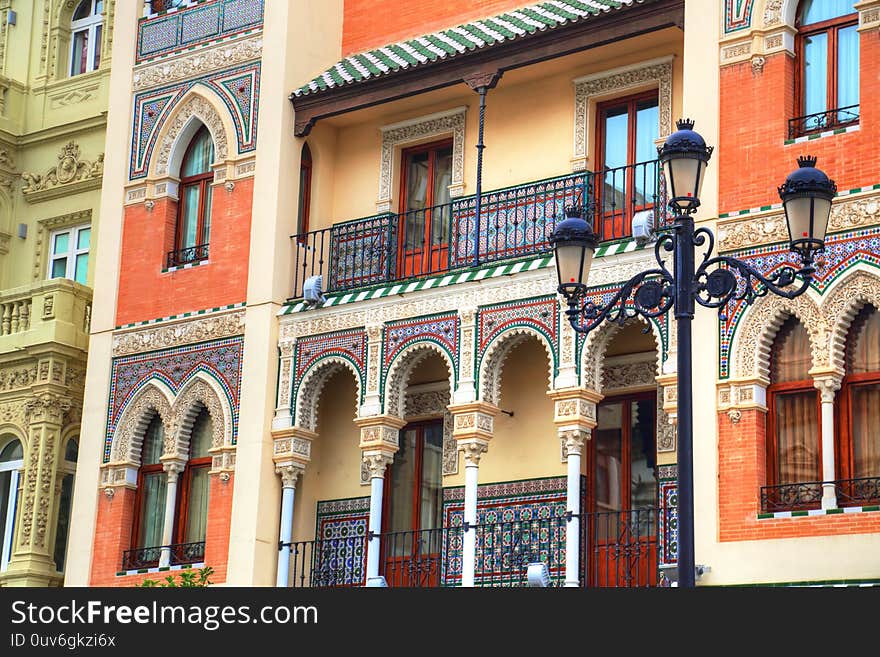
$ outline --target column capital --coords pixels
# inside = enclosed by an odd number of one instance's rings
[[[591,389],[577,387],[554,390],[547,393],[554,402],[554,422],[559,432],[570,430],[587,432],[597,425],[597,417],[596,410],[598,402],[603,399],[603,395]]]
[[[453,437],[458,441],[474,439],[481,441],[487,444],[493,436],[494,430],[494,419],[500,411],[499,407],[487,402],[477,401],[459,404],[452,404],[447,407],[453,417]]]
[[[558,435],[561,441],[563,441],[567,455],[576,454],[582,454],[585,444],[591,437],[591,429],[568,428],[559,430]]]
[[[355,425],[360,428],[360,446],[362,450],[379,450],[387,452],[393,455],[398,449],[398,435],[400,430],[406,423],[403,419],[389,415],[374,415],[376,416],[359,417],[354,420]]]
[[[45,390],[35,393],[25,404],[25,415],[27,416],[29,423],[38,423],[43,422],[60,425],[63,424],[64,415],[72,407],[72,402],[70,398],[66,396]]]
[[[160,460],[161,461],[169,482],[175,482],[180,474],[185,468],[185,461],[175,456],[173,457],[161,457]]]
[[[362,458],[369,470],[371,479],[378,478],[384,478],[386,469],[393,461],[393,452],[382,450],[368,450],[363,452]]]
[[[276,474],[280,475],[282,482],[282,488],[295,488],[297,480],[304,472],[304,464],[296,461],[285,461],[276,464],[275,469]]]
[[[277,464],[290,461],[298,463],[303,467],[311,461],[311,444],[318,434],[300,427],[295,426],[272,431],[273,443],[273,461]]]
[[[813,374],[813,385],[820,393],[822,403],[829,403],[833,402],[837,391],[841,388],[842,378],[836,372],[832,373]]]
[[[457,449],[463,453],[466,466],[474,467],[478,467],[481,459],[482,455],[488,451],[488,441],[477,438],[468,438],[457,441]]]

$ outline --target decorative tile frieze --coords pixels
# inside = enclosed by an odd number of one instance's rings
[[[245,311],[237,312],[221,312],[172,323],[155,325],[147,328],[119,331],[113,334],[112,353],[114,357],[147,352],[178,346],[203,342],[224,338],[243,335],[245,326]]]

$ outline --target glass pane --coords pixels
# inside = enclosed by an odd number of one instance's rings
[[[428,176],[428,166],[429,152],[422,152],[408,156],[407,175],[407,182],[406,211],[425,208],[427,200]]]
[[[91,12],[92,2],[91,0],[83,0],[76,9],[73,15],[73,21],[81,20],[89,17]]]
[[[408,429],[400,433],[400,450],[395,454],[390,473],[391,478],[389,507],[390,511],[387,526],[389,531],[408,531],[413,529],[413,495],[416,478],[415,468],[417,431],[413,429]],[[396,541],[402,546],[404,541]]]
[[[622,418],[623,406],[622,402],[600,404],[598,422],[594,437],[595,443],[594,492],[595,508],[596,512],[607,511],[617,511],[623,509],[622,480]]]
[[[637,208],[642,208],[648,205],[653,205],[656,191],[657,163],[657,150],[654,142],[659,136],[659,108],[657,99],[651,99],[639,103],[637,107],[636,122],[636,163],[652,162],[643,166],[637,167],[634,172],[635,204]]]
[[[86,252],[85,254],[80,254],[76,256],[74,280],[79,283],[85,285],[87,280],[88,260],[89,256]]]
[[[847,374],[862,374],[872,372],[880,372],[880,313],[871,306],[866,306],[858,315],[851,326],[847,352]]]
[[[88,30],[84,30],[73,33],[73,43],[71,67],[71,75],[75,75],[83,73],[87,71],[88,41]]]
[[[776,483],[780,485],[817,481],[821,480],[820,469],[819,430],[816,390],[776,395],[776,452],[777,462]]]
[[[23,459],[23,451],[21,443],[17,440],[13,440],[4,447],[2,451],[0,451],[0,463],[16,461]]]
[[[422,461],[421,502],[420,529],[434,529],[442,526],[442,450],[443,436],[442,422],[429,425],[424,428],[424,444]]]
[[[101,50],[102,26],[98,25],[95,31],[94,56],[94,60],[92,70],[96,70],[100,66],[101,54]]]
[[[201,244],[207,244],[210,240],[211,217],[212,199],[212,188],[209,184],[204,186],[205,194],[204,205],[202,218],[203,222],[203,234],[201,240]]]
[[[628,148],[628,112],[627,105],[623,107],[608,111],[605,116],[604,127],[604,146],[602,166],[606,169],[611,169],[625,166],[627,162]],[[605,174],[604,187],[602,195],[602,206],[603,213],[622,210],[625,206],[625,196],[626,176],[624,171],[610,171]]]
[[[202,126],[197,132],[190,143],[181,168],[181,177],[185,177],[208,173],[213,159],[213,144],[210,133],[206,127]]]
[[[58,522],[54,550],[54,559],[56,568],[59,572],[63,572],[65,560],[71,508],[74,477],[72,474],[65,474],[62,480],[62,485],[60,494]]]
[[[14,499],[16,491],[13,487],[13,472],[8,471],[0,471],[0,540],[0,554],[2,559],[0,566],[5,570],[6,563],[11,555],[12,540],[14,531],[14,518],[15,512],[14,508],[15,504]]]
[[[838,86],[837,93],[837,107],[841,108],[859,104],[859,35],[856,24],[839,30],[838,35],[838,50],[837,73]],[[843,122],[854,119],[857,115],[852,113],[842,113],[838,120]]]
[[[802,0],[800,7],[800,25],[806,25],[831,19],[856,12],[853,8],[853,0]]]
[[[771,353],[771,383],[777,383],[803,381],[810,378],[809,372],[812,362],[810,340],[805,328],[796,318],[790,317],[780,328],[774,341]]]
[[[53,255],[62,255],[67,253],[69,249],[70,236],[68,232],[59,233],[54,236],[53,249]]]
[[[449,212],[445,206],[450,200],[449,187],[451,183],[452,169],[452,146],[437,150],[435,162],[433,186],[433,197],[432,206],[444,206],[442,210],[436,210],[432,215],[432,244],[446,244],[449,240]]]
[[[631,401],[630,414],[631,429],[630,452],[630,464],[631,494],[630,509],[651,508],[657,506],[657,482],[655,474],[656,456],[655,438],[656,426],[656,399],[643,399]]]
[[[90,238],[91,228],[84,228],[79,230],[77,240],[77,250],[88,249],[90,246]]]
[[[206,534],[207,507],[209,488],[209,466],[194,468],[190,474],[187,509],[186,528],[186,533],[183,543],[204,542]]]
[[[306,232],[306,223],[308,216],[308,209],[305,204],[310,198],[311,170],[310,166],[301,166],[300,171],[298,211],[297,230],[297,234]]]
[[[157,415],[152,419],[145,432],[142,450],[142,465],[159,464],[163,449],[163,425],[160,417]]]
[[[162,539],[166,493],[166,476],[164,472],[149,473],[143,477],[142,484],[139,534],[139,543],[137,548],[162,546]]]
[[[197,245],[198,215],[200,188],[200,184],[192,184],[184,187],[182,198],[183,207],[181,217],[181,230],[180,249],[187,248]]]
[[[60,258],[53,260],[51,274],[51,278],[62,278],[66,276],[67,268],[67,258]]]
[[[65,450],[65,460],[71,462],[75,463],[78,458],[78,441],[72,437],[67,443]]]
[[[827,33],[821,33],[804,38],[804,111],[805,115],[817,113],[827,110]]]
[[[102,13],[103,13],[103,0],[97,0],[95,4],[95,7],[94,14],[98,15]]]
[[[878,440],[878,427],[880,427],[880,383],[852,388],[852,434],[853,478],[870,477],[880,477],[880,440]]]
[[[191,432],[190,453],[190,459],[202,458],[209,456],[208,450],[211,446],[212,430],[212,423],[210,414],[204,408],[196,418]]]

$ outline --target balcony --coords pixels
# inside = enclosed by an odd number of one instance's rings
[[[489,263],[537,256],[551,252],[549,238],[567,206],[585,203],[592,211],[595,229],[602,241],[619,240],[632,235],[632,217],[641,211],[651,213],[655,227],[667,226],[666,193],[659,162],[654,160],[627,166],[542,180],[483,193],[478,212],[476,196],[459,197],[445,204],[401,213],[387,213],[335,224],[330,227],[292,236],[295,272],[292,300],[302,298],[305,280],[321,275],[323,292],[339,292],[456,271]]]
[[[0,296],[0,350],[7,352],[33,345],[58,343],[83,350],[87,349],[90,324],[92,293],[90,289],[69,279],[58,278],[6,290]]]
[[[578,578],[583,587],[653,587],[661,583],[657,534],[674,526],[674,509],[646,508],[637,510],[583,514],[579,541],[581,557]],[[551,587],[562,587],[565,579],[566,532],[574,516],[566,515],[498,521],[493,511],[487,510],[483,522],[468,529],[476,534],[475,585],[479,587],[526,587],[528,564],[541,562],[547,564]],[[389,587],[409,587],[428,588],[461,586],[462,558],[465,528],[460,524],[452,527],[402,532],[388,532],[380,535],[380,571]],[[330,588],[363,586],[365,582],[368,536],[360,536],[290,543],[292,587]]]
[[[788,139],[795,139],[799,137],[847,127],[858,123],[860,114],[860,105],[852,105],[793,118],[788,121]]]
[[[803,511],[821,508],[824,484],[833,485],[839,507],[867,506],[880,504],[880,477],[868,477],[826,482],[818,481],[761,487],[761,513],[770,513],[792,511]]]
[[[164,546],[153,546],[128,550],[123,553],[122,566],[122,571],[139,570],[159,566],[162,550],[167,550],[170,555],[168,566],[179,565],[188,565],[203,562],[205,553],[205,542],[194,542]]]

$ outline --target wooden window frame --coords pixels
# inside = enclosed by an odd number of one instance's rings
[[[208,193],[212,193],[212,184],[214,177],[214,173],[210,166],[207,172],[186,177],[180,176],[175,235],[175,251],[180,251],[187,248],[192,248],[206,244],[205,237],[207,219],[205,211],[205,203]],[[184,191],[186,187],[197,183],[199,187],[199,201],[197,211],[196,243],[190,247],[183,246],[184,235],[183,228],[183,223],[186,206]],[[181,161],[181,172],[185,167],[186,163],[192,154],[192,150],[195,145],[197,136],[205,127],[200,127],[192,137]]]
[[[766,392],[768,409],[767,416],[766,447],[766,486],[773,486],[780,485],[776,474],[778,469],[777,410],[777,396],[787,394],[810,392],[814,393],[818,433],[818,441],[817,446],[820,457],[818,465],[819,470],[814,481],[822,481],[822,462],[821,399],[818,391],[815,387],[812,379],[795,381],[769,385]],[[792,484],[807,482],[793,482]]]
[[[137,493],[135,497],[135,508],[133,516],[132,539],[131,549],[142,549],[160,546],[141,546],[141,532],[140,523],[143,513],[142,509],[143,501],[144,480],[146,475],[164,472],[164,467],[161,462],[157,464],[141,465],[138,470],[137,489]]]

